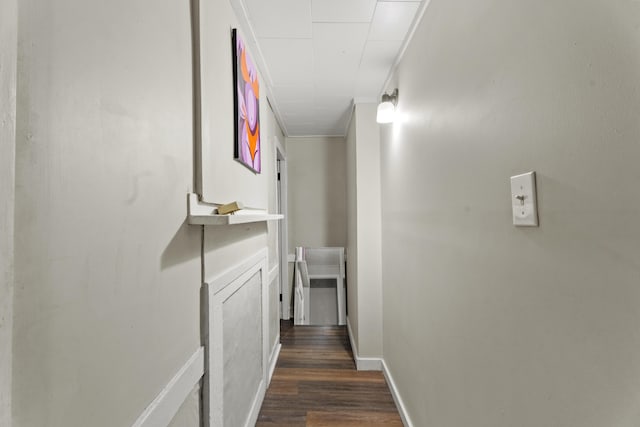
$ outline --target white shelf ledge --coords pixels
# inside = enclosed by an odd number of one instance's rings
[[[264,210],[250,209],[243,209],[232,214],[226,215],[215,214],[218,205],[201,202],[197,194],[193,193],[188,193],[188,223],[192,225],[228,225],[275,220],[280,220],[285,217],[280,214],[271,214]]]

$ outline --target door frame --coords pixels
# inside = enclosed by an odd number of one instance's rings
[[[286,320],[291,319],[291,290],[289,285],[288,270],[288,231],[287,226],[288,218],[287,207],[288,201],[287,196],[288,192],[287,177],[287,169],[286,152],[279,138],[275,136],[276,146],[276,181],[278,213],[284,216],[282,220],[278,222],[278,233],[280,292],[280,318]]]

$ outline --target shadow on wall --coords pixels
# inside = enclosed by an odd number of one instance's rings
[[[244,240],[248,240],[258,236],[264,235],[266,239],[267,227],[267,222],[256,222],[257,223],[231,225],[222,227],[209,227],[214,234],[206,233],[209,236],[215,236],[215,238],[205,238],[205,244],[204,251],[206,253],[227,247],[240,244]]]
[[[164,270],[173,266],[201,257],[201,226],[192,226],[187,223],[186,217],[185,219],[174,235],[162,254],[160,262],[161,270]]]
[[[161,255],[160,265],[162,270],[169,268],[200,257],[201,253],[202,226],[189,225],[186,217]],[[205,239],[205,253],[206,253],[241,243],[242,241],[251,239],[261,235],[266,235],[267,229],[266,223],[256,223],[251,225],[243,224],[228,226],[221,228],[211,227],[214,238]]]

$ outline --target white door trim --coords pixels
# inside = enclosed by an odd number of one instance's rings
[[[287,226],[288,218],[287,207],[288,201],[287,194],[288,190],[287,177],[287,168],[286,153],[279,139],[275,136],[276,146],[276,161],[279,162],[279,172],[280,178],[276,183],[278,194],[278,213],[284,215],[284,219],[278,222],[280,279],[280,294],[282,299],[280,303],[280,309],[281,319],[287,320],[291,318],[291,296],[288,272],[288,231]]]

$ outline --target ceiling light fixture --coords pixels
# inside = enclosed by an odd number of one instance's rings
[[[393,122],[395,114],[395,108],[397,104],[398,100],[398,90],[397,88],[390,94],[384,93],[381,98],[381,102],[379,104],[377,108],[377,112],[376,121],[379,123],[389,123]]]

